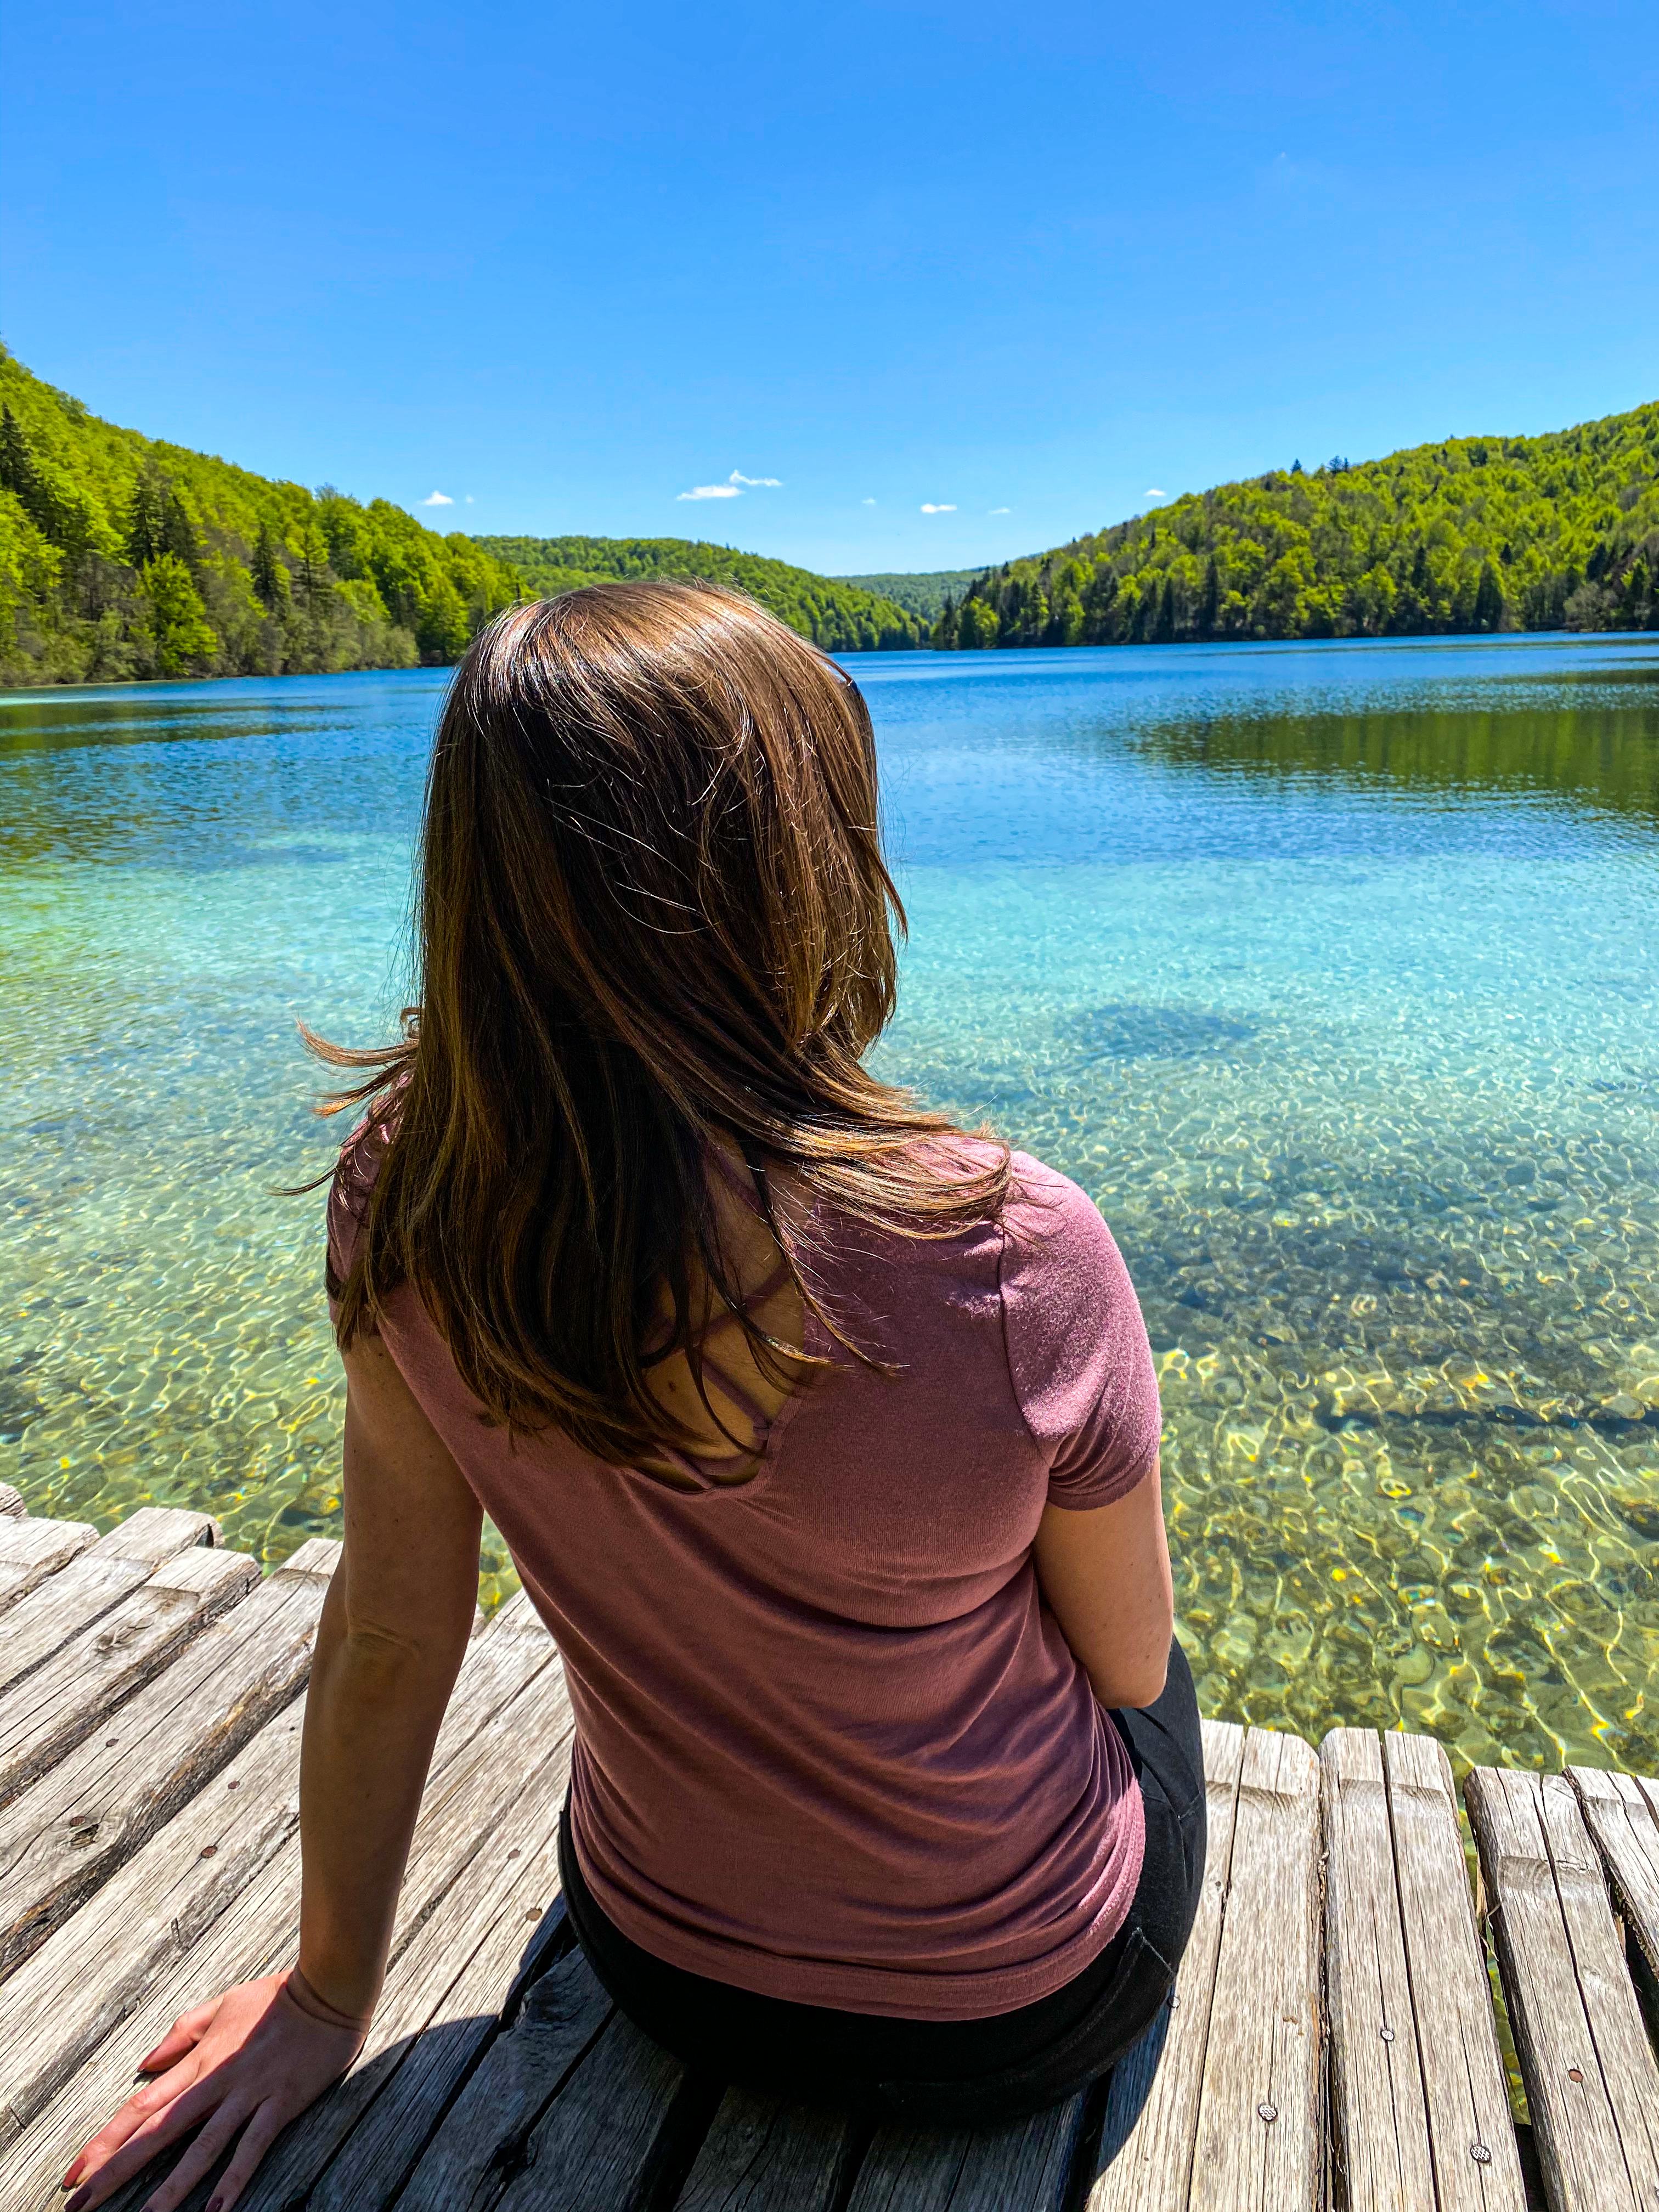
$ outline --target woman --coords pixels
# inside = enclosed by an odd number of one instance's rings
[[[201,2132],[149,2204],[167,2212],[235,2146],[211,2206],[228,2212],[274,2136],[351,2063],[373,2015],[425,1770],[470,1631],[483,1511],[492,1516],[563,1656],[578,1728],[560,1851],[568,1916],[599,1978],[649,2035],[726,2078],[922,2120],[979,2120],[1034,2111],[1105,2072],[1156,2014],[1189,1931],[1205,1855],[1201,1747],[1191,1675],[1176,1644],[1159,1494],[1157,1381],[1133,1288],[1095,1207],[1060,1175],[921,1109],[862,1064],[894,1007],[898,901],[881,857],[869,715],[842,671],[748,601],[697,583],[605,584],[502,616],[459,669],[436,737],[422,841],[419,1010],[392,1050],[323,1055],[358,1070],[368,1115],[344,1147],[330,1205],[329,1286],[346,1375],[344,1555],[325,1606],[307,1705],[302,1766],[303,1911],[296,1965],[186,2014],[143,2063],[151,2078],[74,2162],[72,2212],[86,2212],[174,2137]]]

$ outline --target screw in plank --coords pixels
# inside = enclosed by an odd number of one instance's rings
[[[1583,2077],[1582,2071],[1575,2067],[1568,2069],[1568,2078],[1575,2082],[1582,2083]]]
[[[1492,2154],[1489,2148],[1481,2142],[1476,2142],[1470,2146],[1470,2157],[1477,2163],[1482,2165],[1489,2165],[1492,2161]]]
[[[1270,2124],[1276,2121],[1278,2115],[1278,2108],[1272,2104],[1265,2101],[1258,2104],[1257,2110],[1258,2115],[1264,2123]]]
[[[1396,2039],[1395,2032],[1392,2027],[1384,2027],[1380,2032],[1382,2040],[1388,2044],[1391,2044]]]
[[[203,1847],[198,1856],[204,1859],[209,1859],[216,1855],[218,1846],[213,1843]]]

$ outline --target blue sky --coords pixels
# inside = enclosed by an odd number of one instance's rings
[[[1057,543],[1182,491],[1293,459],[1366,456],[1452,432],[1542,430],[1659,398],[1659,256],[1652,8],[1609,4],[1075,5],[846,0],[830,9],[693,4],[501,9],[472,4],[96,5],[7,9],[0,69],[12,93],[0,159],[0,331],[20,358],[106,416],[273,474],[398,500],[442,528],[710,537],[836,572],[970,565]]]

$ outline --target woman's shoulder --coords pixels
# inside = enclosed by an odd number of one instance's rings
[[[1029,1155],[1015,1153],[1012,1161],[1012,1185],[1003,1219],[1002,1308],[1011,1374],[1028,1422],[1037,1435],[1062,1433],[1078,1426],[1090,1407],[1118,1392],[1127,1377],[1151,1377],[1151,1361],[1139,1306],[1122,1255],[1095,1201],[1078,1182]]]
[[[328,1274],[331,1296],[349,1273],[372,1194],[394,1131],[394,1119],[383,1108],[375,1108],[363,1116],[343,1140],[331,1183],[327,1212]]]

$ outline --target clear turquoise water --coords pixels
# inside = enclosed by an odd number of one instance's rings
[[[1592,1755],[1659,1771],[1659,641],[1595,639],[856,659],[880,735],[890,833],[914,924],[900,1018],[879,1052],[884,1067],[1075,1174],[1102,1203],[1134,1271],[1164,1378],[1166,1479],[1182,1621],[1207,1709],[1319,1733],[1339,1719],[1434,1727],[1469,1758]],[[271,1195],[327,1164],[296,1017],[344,1038],[378,1037],[401,998],[410,846],[441,675],[412,673],[0,697],[0,1472],[40,1510],[111,1520],[145,1498],[210,1505],[233,1540],[275,1558],[337,1520],[340,1387],[321,1303],[319,1200]]]

